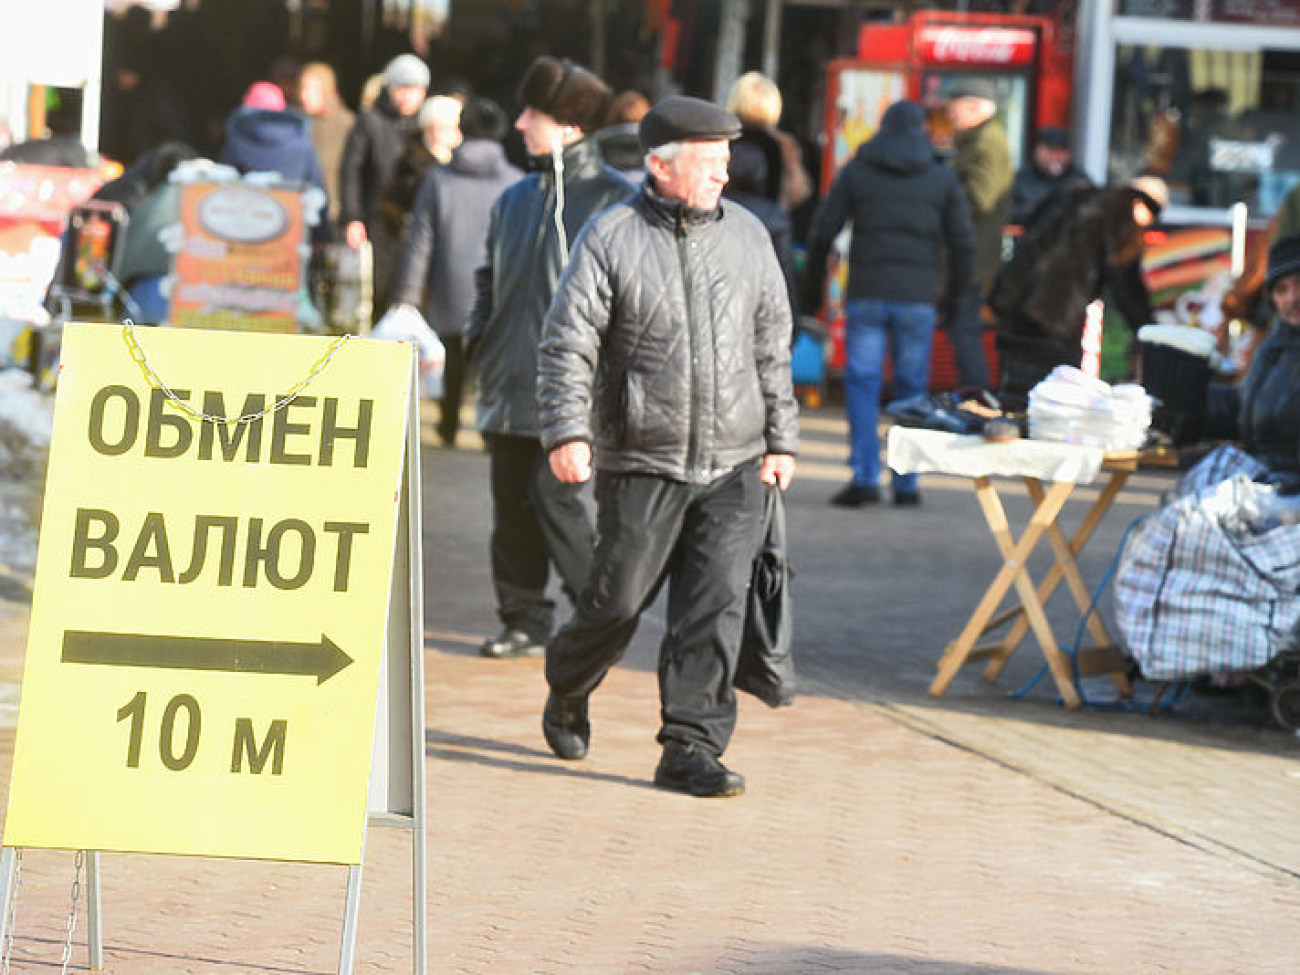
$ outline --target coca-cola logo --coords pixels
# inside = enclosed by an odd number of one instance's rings
[[[1004,65],[1025,65],[1033,62],[1037,35],[1032,30],[1003,28],[985,28],[927,27],[921,29],[919,36],[922,57],[933,63],[989,64]]]

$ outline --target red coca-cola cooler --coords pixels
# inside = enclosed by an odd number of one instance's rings
[[[875,132],[887,106],[905,97],[924,105],[936,151],[942,156],[951,151],[952,133],[943,105],[954,86],[963,79],[978,78],[991,82],[998,105],[998,118],[1006,131],[1014,163],[1018,165],[1027,160],[1035,130],[1045,126],[1068,126],[1072,64],[1070,25],[1049,17],[921,10],[902,23],[866,24],[860,30],[857,57],[832,60],[828,66],[820,187],[825,195],[838,171]],[[823,316],[830,338],[827,364],[832,375],[843,373],[843,297],[847,279],[847,232],[836,246],[830,262]],[[935,335],[931,387],[952,388],[957,381],[952,349],[942,330]],[[991,332],[986,335],[987,357],[995,369]]]

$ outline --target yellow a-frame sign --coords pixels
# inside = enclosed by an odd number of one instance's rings
[[[384,811],[417,830],[416,971],[423,971],[423,709],[418,410],[413,348],[406,343],[167,329],[136,330],[129,326],[73,325],[65,331],[4,846],[279,859],[350,864],[349,917],[353,917],[368,814]],[[351,929],[345,926],[341,971],[351,966]],[[385,769],[392,745],[410,769]],[[411,742],[391,741],[392,727],[409,732]]]

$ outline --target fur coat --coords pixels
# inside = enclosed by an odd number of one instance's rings
[[[1125,186],[1099,188],[1083,183],[1066,186],[1036,212],[1019,243],[1015,255],[998,273],[987,302],[997,315],[1004,334],[1051,339],[1077,353],[1080,346],[1087,304],[1104,294],[1134,330],[1152,319],[1149,295],[1141,271],[1144,229],[1133,221],[1134,190]]]

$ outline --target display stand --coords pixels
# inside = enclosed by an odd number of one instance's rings
[[[1123,658],[1091,604],[1090,593],[1078,565],[1078,557],[1137,464],[1136,452],[1107,454],[1095,448],[1043,442],[985,443],[982,438],[894,427],[889,434],[889,465],[902,473],[929,471],[970,477],[984,518],[1004,560],[958,637],[945,648],[929,691],[941,697],[964,664],[988,659],[982,678],[994,682],[1028,632],[1032,630],[1066,707],[1077,708],[1083,703],[1074,678],[1109,673],[1119,694],[1127,697],[1131,692]],[[1096,645],[1081,649],[1073,660],[1060,648],[1049,623],[1044,606],[1064,579]],[[1025,485],[1035,509],[1019,538],[1013,533],[992,476],[1018,477]],[[1103,470],[1109,478],[1075,533],[1067,539],[1057,520],[1076,484],[1091,481]],[[1028,569],[1028,558],[1046,535],[1056,562],[1036,587]],[[1006,623],[1013,623],[1004,638],[982,646],[978,641]],[[1013,586],[1019,599],[1017,605],[1001,615],[994,615]]]

